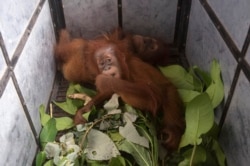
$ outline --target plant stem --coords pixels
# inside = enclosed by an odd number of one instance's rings
[[[89,126],[89,127],[84,134],[79,145],[80,148],[83,149],[83,145],[85,141],[88,134],[93,127],[97,124],[104,120],[112,117],[112,114],[109,114],[102,117],[102,118],[95,121],[90,125],[92,126]]]
[[[193,166],[192,165],[193,162],[196,149],[197,146],[195,142],[194,147],[192,151],[192,154],[190,159],[190,163],[189,166]]]
[[[53,107],[51,102],[50,105],[50,117],[53,118]]]

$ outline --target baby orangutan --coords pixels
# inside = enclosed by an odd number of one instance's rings
[[[120,75],[121,71],[120,66],[118,64],[117,60],[114,55],[114,50],[113,50],[111,45],[109,49],[102,48],[96,51],[95,56],[97,64],[99,69],[102,73],[103,74],[109,75],[113,77],[119,78],[122,76]]]
[[[167,150],[171,152],[177,149],[182,135],[185,129],[185,122],[182,102],[174,85],[155,68],[138,58],[134,51],[131,51],[129,44],[130,40],[113,40],[99,39],[86,41],[82,39],[70,39],[68,33],[62,30],[59,42],[55,49],[55,53],[56,59],[65,78],[70,81],[80,83],[84,83],[86,82],[94,84],[96,87],[97,93],[87,105],[78,110],[74,118],[75,124],[85,123],[86,121],[82,116],[83,113],[90,111],[93,105],[98,105],[110,98],[115,93],[119,95],[124,102],[143,111],[149,111],[155,118],[158,114],[162,114],[161,125],[158,132],[166,136],[163,143]]]

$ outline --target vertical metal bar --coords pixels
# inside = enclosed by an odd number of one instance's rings
[[[54,32],[55,30],[57,41],[58,39],[60,29],[62,29],[66,28],[65,19],[64,15],[63,8],[62,0],[49,0],[49,2],[51,13],[52,18],[54,25]]]
[[[240,69],[239,65],[238,65],[235,72],[234,78],[231,85],[227,99],[225,104],[223,110],[219,123],[219,133],[220,135],[221,131],[222,128],[226,117],[231,103],[235,89],[237,84],[241,69]]]
[[[176,22],[175,29],[174,40],[174,44],[176,45],[180,52],[182,52],[185,50],[187,34],[188,30],[189,18],[191,7],[192,0],[180,0],[178,1],[177,10]]]
[[[123,24],[122,26],[123,23],[122,14],[122,0],[119,0],[117,1],[118,5],[118,26],[122,28]]]

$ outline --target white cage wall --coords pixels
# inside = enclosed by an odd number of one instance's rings
[[[244,166],[250,164],[250,127],[250,104],[248,96],[250,95],[250,51],[249,47],[250,39],[250,0],[158,0],[154,1],[146,0],[109,0],[105,1],[99,0],[12,0],[6,1],[0,0],[0,90],[0,143],[0,165],[32,165],[38,146],[38,135],[41,129],[38,108],[40,104],[48,105],[56,73],[53,55],[53,46],[56,42],[57,30],[63,27],[65,22],[67,29],[76,37],[82,36],[90,38],[122,25],[125,31],[162,38],[165,42],[174,43],[182,55],[186,57],[190,65],[197,65],[205,69],[209,69],[212,59],[218,59],[222,69],[222,75],[225,86],[225,97],[224,104],[217,111],[217,119],[221,127],[220,142],[224,149],[230,166],[239,165]]]

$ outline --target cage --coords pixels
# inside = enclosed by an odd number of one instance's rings
[[[97,0],[30,0],[2,1],[0,7],[0,120],[0,143],[0,165],[32,165],[39,146],[38,138],[41,128],[38,108],[41,103],[47,106],[52,98],[59,101],[63,98],[67,84],[56,72],[53,53],[59,30],[66,27],[74,37],[82,37],[91,38],[104,32],[109,31],[115,27],[121,26],[125,30],[133,33],[161,38],[166,42],[172,44],[173,50],[177,51],[179,56],[173,61],[185,65],[197,65],[208,71],[213,58],[217,59],[221,66],[225,95],[223,103],[216,112],[216,119],[221,130],[219,140],[227,158],[228,165],[232,166],[236,165],[247,166],[250,161],[249,157],[250,153],[250,131],[249,127],[250,119],[250,106],[248,97],[250,93],[250,52],[249,48],[250,38],[250,0],[223,0],[219,1],[213,0],[158,0],[154,1],[146,0],[109,0],[105,1]]]

